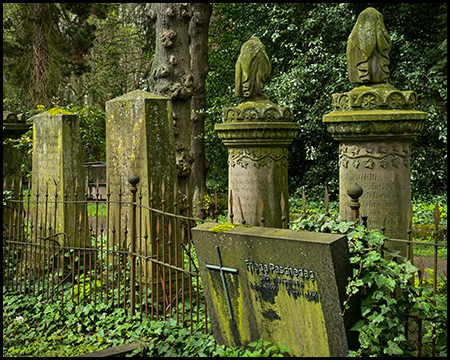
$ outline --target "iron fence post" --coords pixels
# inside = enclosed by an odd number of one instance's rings
[[[347,193],[348,195],[351,199],[350,205],[351,211],[351,216],[350,221],[354,222],[359,221],[360,216],[359,215],[360,204],[359,201],[360,196],[363,194],[363,190],[360,185],[355,182],[354,184],[347,189]]]
[[[133,317],[135,315],[136,295],[136,205],[136,199],[137,185],[139,181],[139,176],[133,174],[127,179],[131,185],[132,209],[131,230],[130,263],[130,286],[131,290],[130,297],[130,317]]]

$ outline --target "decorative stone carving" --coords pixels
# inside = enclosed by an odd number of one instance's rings
[[[287,122],[292,120],[292,114],[290,109],[285,107],[279,108],[269,100],[264,100],[260,101],[246,102],[236,107],[228,108],[224,108],[222,112],[222,118],[224,122],[232,123],[233,122],[258,122],[262,121],[275,122]]]
[[[266,98],[264,95],[264,85],[270,75],[271,69],[271,65],[262,42],[256,37],[252,37],[242,45],[240,54],[236,64],[235,81],[235,97],[252,98]]]
[[[280,200],[288,198],[287,164],[287,147],[298,133],[299,124],[291,123],[292,113],[289,108],[281,108],[274,104],[264,93],[264,84],[270,76],[271,66],[263,45],[258,38],[253,37],[242,46],[240,55],[236,64],[236,79],[235,96],[242,97],[246,100],[236,107],[224,108],[222,113],[223,123],[214,126],[219,136],[229,149],[229,189],[235,204],[241,204],[233,208],[234,222],[259,226],[261,218],[265,218],[265,225],[271,227],[281,227],[286,225],[282,220],[288,213],[288,204]],[[231,209],[231,201],[228,208]]]
[[[416,110],[417,94],[413,91],[400,91],[388,83],[389,73],[389,52],[391,47],[390,38],[384,26],[382,15],[373,8],[368,8],[361,13],[349,37],[347,50],[348,71],[350,82],[360,85],[351,91],[332,95],[333,112],[323,116],[323,121],[335,140],[340,141],[339,166],[340,215],[345,219],[351,219],[350,199],[347,193],[348,188],[356,182],[361,185],[364,192],[360,199],[360,214],[368,217],[368,228],[385,228],[385,235],[395,238],[406,239],[408,226],[407,215],[411,199],[410,148],[411,142],[422,130],[428,114]],[[390,242],[387,247],[400,251],[406,257],[406,245]]]
[[[398,169],[401,168],[409,168],[410,150],[410,146],[407,144],[399,144],[395,142],[393,143],[381,144],[377,147],[375,147],[371,144],[367,144],[364,146],[354,145],[350,147],[344,143],[340,144],[339,155],[339,163],[341,167],[347,168],[350,161],[353,160],[352,164],[356,169],[361,162],[365,168],[372,170],[376,170],[380,168],[384,169],[388,169],[392,166]]]
[[[389,67],[390,60],[389,55],[391,48],[391,39],[384,25],[383,17],[376,9],[369,7],[360,14],[348,40],[347,49],[348,72],[351,83],[377,83],[386,82],[390,76]]]
[[[288,164],[288,158],[287,149],[283,148],[268,149],[260,148],[254,149],[230,149],[228,163],[230,167],[240,166],[247,169],[252,166],[258,169],[261,168],[271,169],[274,167],[282,167],[287,168]]]
[[[362,110],[373,110],[377,109],[390,110],[410,110],[415,109],[417,102],[417,94],[413,91],[400,91],[390,84],[378,84],[367,86],[368,85],[361,86],[346,93],[337,93],[332,95],[332,105],[334,110],[339,111]]]

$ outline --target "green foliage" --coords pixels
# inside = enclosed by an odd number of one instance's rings
[[[434,220],[433,215],[435,208],[437,202],[439,204],[440,220],[439,224],[446,226],[447,224],[447,199],[445,195],[435,196],[426,200],[419,201],[413,201],[413,223],[428,224],[434,224]]]
[[[417,354],[416,344],[405,337],[405,314],[416,314],[423,322],[422,326],[425,330],[422,341],[425,346],[425,352],[430,351],[429,347],[433,337],[431,328],[435,327],[437,350],[440,356],[446,356],[447,350],[447,284],[446,279],[442,279],[439,292],[434,295],[427,283],[418,286],[412,281],[415,273],[418,269],[408,260],[397,253],[384,247],[386,237],[378,230],[367,230],[364,226],[321,215],[299,219],[291,225],[293,229],[347,234],[350,253],[350,262],[353,266],[353,275],[348,279],[347,292],[348,298],[343,305],[348,310],[350,297],[359,296],[361,303],[361,318],[352,329],[359,332],[359,350],[349,352],[351,356],[413,356]]]
[[[78,115],[80,122],[80,132],[83,149],[84,162],[105,161],[106,159],[106,135],[105,112],[102,110],[94,106],[87,106],[82,108],[71,104],[64,108]]]
[[[58,303],[50,304],[37,297],[9,294],[3,288],[3,356],[74,356],[135,342],[147,342],[149,345],[138,349],[131,355],[162,356],[282,356],[291,351],[286,347],[260,340],[249,345],[249,349],[241,349],[216,344],[212,334],[206,334],[203,326],[198,326],[191,332],[190,328],[177,325],[175,320],[161,321],[150,320],[138,313],[132,318],[122,309],[114,309],[112,304],[99,303],[75,304],[69,301],[62,304]]]

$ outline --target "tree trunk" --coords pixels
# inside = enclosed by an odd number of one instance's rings
[[[40,104],[49,105],[51,98],[49,92],[49,85],[48,83],[50,67],[49,61],[49,53],[47,36],[49,35],[49,21],[51,21],[51,17],[50,4],[46,3],[31,3],[31,10],[33,29],[33,46],[34,54],[33,58],[34,64],[34,84],[32,94],[32,96],[34,107]]]
[[[150,91],[157,94],[169,97],[172,101],[174,125],[175,144],[177,152],[178,189],[184,193],[186,188],[190,188],[191,176],[191,166],[193,159],[191,148],[191,100],[193,92],[194,79],[190,69],[189,34],[189,24],[191,17],[191,12],[188,4],[178,3],[152,3],[150,15],[155,19],[155,30],[156,34],[155,55],[152,66],[152,79]]]
[[[208,167],[205,155],[204,133],[205,129],[205,109],[206,105],[205,92],[205,82],[208,71],[208,63],[207,59],[208,51],[208,36],[209,22],[211,14],[211,5],[208,3],[191,3],[192,15],[189,30],[190,39],[191,69],[194,80],[194,90],[191,102],[192,112],[191,111],[192,133],[191,147],[194,159],[192,166],[192,172],[191,187],[193,210],[195,217],[201,216],[201,194],[207,195],[206,180],[206,175]]]

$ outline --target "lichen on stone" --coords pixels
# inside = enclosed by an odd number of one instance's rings
[[[68,115],[74,114],[68,110],[62,109],[58,107],[53,107],[55,108],[52,108],[47,111],[51,116],[55,116],[59,114],[63,114]]]
[[[226,223],[222,223],[215,226],[208,231],[219,233],[225,232],[232,229],[237,226],[239,225],[237,224],[233,224],[228,222]]]

